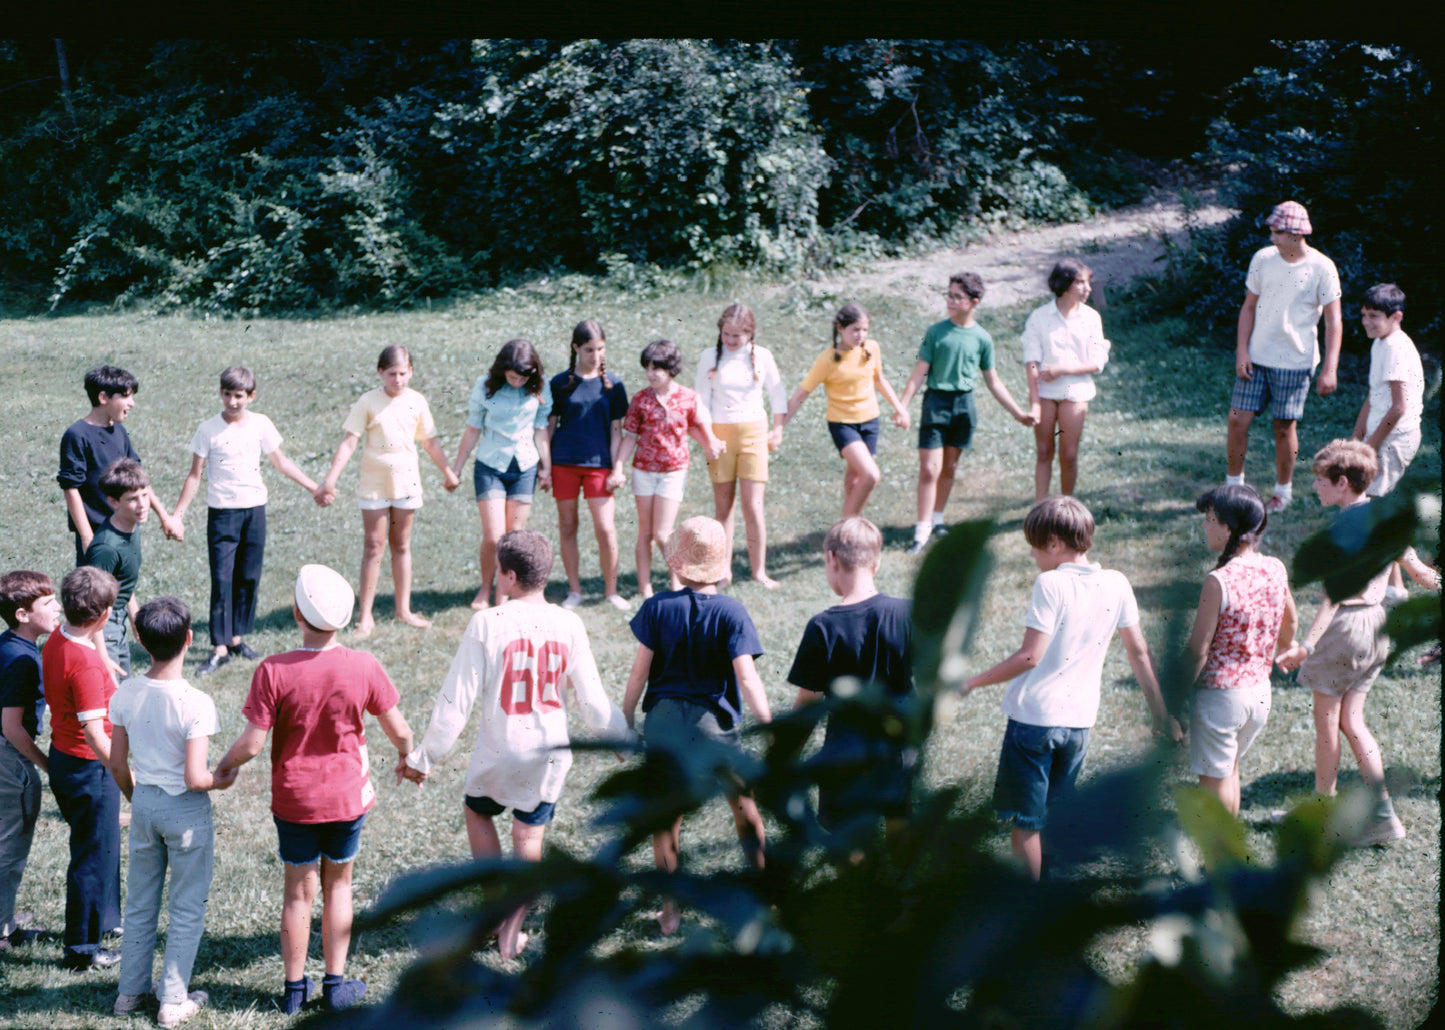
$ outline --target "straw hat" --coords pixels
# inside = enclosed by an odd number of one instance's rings
[[[669,566],[679,577],[696,583],[713,584],[721,580],[726,573],[729,563],[725,530],[718,520],[702,516],[697,516],[688,519],[676,527],[664,546],[664,556]]]
[[[1305,236],[1312,234],[1312,227],[1305,207],[1294,201],[1286,201],[1277,205],[1265,221],[1266,226],[1280,232],[1294,235]]]
[[[295,584],[295,604],[308,624],[321,631],[336,631],[345,627],[351,618],[354,599],[354,593],[349,583],[341,574],[326,566],[318,564],[307,564],[300,569]]]

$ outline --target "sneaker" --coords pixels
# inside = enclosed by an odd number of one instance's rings
[[[931,532],[932,536],[937,537],[943,537],[947,535],[950,527],[944,523],[941,522],[933,524]]]
[[[228,653],[234,656],[238,656],[249,661],[254,661],[259,660],[262,656],[243,640],[228,648]]]
[[[1292,495],[1276,493],[1266,502],[1265,508],[1266,512],[1271,514],[1279,512],[1289,507],[1292,501]]]
[[[606,597],[606,602],[618,610],[623,612],[630,611],[632,607],[630,601],[618,594],[612,594]]]
[[[351,1007],[358,1003],[365,994],[367,986],[359,979],[344,979],[338,975],[328,975],[323,981],[322,989],[325,1006],[332,1011],[340,1011]]]
[[[62,961],[63,966],[73,972],[85,972],[93,968],[108,968],[118,965],[121,960],[121,951],[106,949],[98,949],[91,953],[68,952]]]
[[[45,927],[39,926],[31,926],[14,930],[7,937],[0,937],[0,948],[20,947],[34,941],[47,932]]]
[[[575,592],[569,592],[565,599],[561,604],[562,608],[570,610],[577,608],[583,602],[583,594]]]
[[[1369,826],[1355,839],[1354,844],[1358,847],[1364,847],[1384,844],[1396,840],[1403,839],[1406,835],[1406,830],[1396,815],[1392,813],[1386,818],[1372,820]]]
[[[129,1016],[139,1011],[144,1007],[151,996],[146,994],[118,994],[113,1007],[113,1015],[121,1017]]]
[[[914,539],[906,549],[905,552],[908,555],[919,555],[924,549],[928,540]]]
[[[206,991],[196,991],[189,993],[183,1002],[172,1004],[163,1004],[158,1007],[157,1024],[163,1028],[174,1028],[195,1014],[208,1003],[209,997]]]
[[[1386,587],[1383,602],[1384,606],[1388,608],[1395,607],[1409,599],[1409,592],[1404,588],[1391,585]]]
[[[302,980],[293,982],[287,980],[281,999],[281,1007],[284,1014],[293,1015],[299,1012],[305,1004],[310,1001],[316,992],[317,985],[311,978],[303,976]]]
[[[231,658],[230,654],[218,654],[214,652],[197,667],[195,676],[205,676],[215,672],[223,666],[230,662]]]

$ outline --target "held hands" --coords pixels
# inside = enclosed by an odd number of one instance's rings
[[[539,467],[536,482],[536,489],[543,491],[550,491],[552,486],[552,473],[550,467]]]
[[[769,452],[774,452],[780,447],[783,435],[783,430],[782,426],[776,426],[768,433],[767,444]]]
[[[1173,743],[1178,744],[1184,740],[1185,732],[1177,718],[1171,715],[1162,722],[1156,717],[1152,720],[1152,733],[1157,736],[1167,736]]]
[[[1299,668],[1310,653],[1302,642],[1295,641],[1289,648],[1277,655],[1275,660],[1280,669],[1286,672],[1293,671]]]
[[[322,482],[313,493],[313,497],[317,505],[323,507],[330,505],[335,500],[337,493],[335,487],[328,482]]]
[[[726,442],[714,436],[711,441],[705,448],[705,452],[709,460],[717,461],[726,451]]]
[[[1041,417],[1031,410],[1027,411],[1021,410],[1013,415],[1019,423],[1025,426],[1032,427],[1037,425]]]
[[[911,420],[907,410],[899,410],[894,413],[892,420],[895,426],[901,429],[906,430],[910,428]]]
[[[614,468],[609,474],[605,482],[605,486],[608,491],[615,491],[623,486],[626,477],[623,471],[619,468]]]
[[[448,467],[444,473],[444,489],[449,493],[454,492],[460,485],[461,481],[459,475],[452,468]]]
[[[398,786],[404,779],[420,785],[426,781],[427,775],[412,767],[407,763],[405,755],[401,755],[395,768],[396,780]]]
[[[167,538],[179,542],[183,541],[185,531],[183,521],[174,515],[168,519],[162,519],[161,524],[164,534]]]
[[[212,790],[224,790],[230,787],[236,782],[239,771],[238,767],[232,766],[218,765],[212,774],[213,778]]]

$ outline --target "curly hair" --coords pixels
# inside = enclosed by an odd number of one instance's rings
[[[523,388],[534,396],[540,396],[545,381],[542,362],[533,344],[524,338],[514,338],[503,345],[491,366],[484,384],[485,395],[489,398],[507,384],[506,373],[510,371],[526,377],[526,382]]]

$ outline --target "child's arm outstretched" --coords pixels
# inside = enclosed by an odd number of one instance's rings
[[[997,402],[1011,415],[1023,425],[1032,426],[1036,424],[1036,417],[1030,412],[1019,407],[994,369],[986,369],[981,371],[982,378]]]
[[[771,714],[764,687],[760,677],[757,673],[753,656],[745,654],[734,658],[732,663],[742,698],[758,720],[763,723],[771,722]]]
[[[910,428],[910,418],[906,406],[897,395],[884,375],[881,361],[875,366],[874,375],[874,382],[877,389],[895,410],[892,420],[898,428],[906,429]]]
[[[396,768],[399,783],[403,777],[420,785],[429,775],[433,765],[447,754],[466,725],[480,688],[480,674],[485,662],[485,646],[470,626],[464,635],[435,702],[428,726],[419,745],[403,752]]]
[[[699,421],[688,429],[688,435],[698,442],[709,460],[717,460],[725,451],[727,444],[713,433],[711,421],[703,419],[699,410]]]
[[[193,453],[191,467],[183,483],[176,503],[171,515],[177,524],[183,524],[184,515],[197,492],[201,481],[202,474],[207,462],[206,457]]]
[[[256,757],[264,745],[268,731],[248,721],[247,725],[216,767],[213,774],[217,781],[233,782],[240,767]]]
[[[625,465],[632,457],[636,450],[638,438],[630,433],[623,433],[621,441],[618,445],[613,461],[613,467],[606,480],[607,489],[615,491],[626,482]]]
[[[1399,562],[1404,571],[1419,585],[1430,590],[1439,590],[1441,586],[1441,574],[1439,570],[1425,563],[1419,556],[1413,547],[1407,547],[1400,557]]]
[[[399,785],[406,777],[402,770],[406,767],[406,758],[412,752],[414,744],[413,734],[398,704],[377,716],[379,725],[398,752],[398,760],[396,768],[396,781]]]
[[[924,384],[931,366],[929,362],[919,360],[916,364],[906,383],[900,399],[900,406],[906,409],[915,395]]]
[[[1138,624],[1120,628],[1119,635],[1125,646],[1127,658],[1136,679],[1140,686],[1151,714],[1154,733],[1166,734],[1176,743],[1183,740],[1184,732],[1178,720],[1170,715],[1162,697],[1162,692],[1153,668],[1146,640]]]
[[[1051,639],[1051,634],[1026,626],[1020,648],[1007,658],[965,682],[960,691],[965,696],[976,688],[1010,681],[1034,669],[1041,660]]]
[[[794,393],[789,400],[782,420],[784,425],[788,423],[811,393],[810,389],[800,386]]]
[[[185,746],[185,782],[189,790],[200,792],[229,788],[235,781],[238,770],[231,766],[224,777],[218,775],[208,768],[209,736],[201,736],[187,739]]]
[[[360,441],[360,434],[346,431],[336,450],[326,477],[315,493],[317,503],[325,506],[335,500],[337,493],[336,486],[342,471],[355,451]]]
[[[433,436],[422,440],[422,447],[444,477],[444,489],[448,492],[454,492],[460,484],[459,474],[449,465],[437,438]]]
[[[290,459],[282,451],[279,446],[269,452],[267,456],[273,467],[311,494],[314,499],[320,487],[309,477]]]

